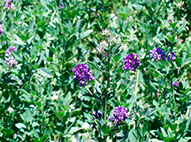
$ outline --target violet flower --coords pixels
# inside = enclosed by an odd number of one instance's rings
[[[122,66],[123,70],[128,70],[126,69],[132,70],[136,69],[141,65],[140,60],[140,56],[139,55],[135,53],[131,53],[129,56],[129,54],[124,57],[124,64],[123,68]]]
[[[89,82],[93,80],[94,79],[96,78],[94,77],[93,77],[91,72],[89,68],[86,64],[79,64],[74,66],[76,67],[71,70],[75,73],[74,74],[73,79],[79,82],[79,86],[81,87],[84,86],[87,81],[89,81]]]
[[[166,60],[169,61],[172,59],[173,60],[177,59],[176,58],[176,54],[173,52],[169,52],[168,54],[167,52],[167,56]]]
[[[127,108],[126,108],[122,106],[123,107],[116,107],[112,112],[112,116],[109,117],[109,121],[110,121],[115,124],[116,124],[117,128],[119,125],[125,124],[124,123],[127,118],[129,118],[129,117],[128,113]]]
[[[12,1],[10,0],[4,0],[5,2],[4,8],[7,9],[15,7],[14,6],[14,4],[10,2]]]
[[[63,2],[62,2],[60,6],[59,7],[63,9],[64,9],[65,5]]]
[[[103,119],[105,114],[104,115],[104,111],[101,113],[97,111],[95,111],[91,114],[94,116],[93,119],[94,120],[93,124],[93,128],[96,128],[96,124],[97,125],[95,120],[98,120]]]
[[[5,63],[8,65],[8,69],[12,69],[15,65],[16,67],[17,62],[18,63],[14,58],[12,55],[11,51],[16,51],[16,48],[13,46],[12,46],[6,50],[5,57]]]
[[[6,50],[6,52],[5,56],[10,56],[12,50],[13,51],[17,51],[15,47],[13,46],[12,46]]]
[[[0,35],[4,34],[3,33],[2,25],[0,23]]]
[[[173,82],[172,84],[173,88],[174,86],[179,87],[179,81],[175,81],[177,82]]]
[[[153,57],[152,61],[160,60],[162,60],[160,59],[165,60],[165,54],[162,49],[155,47],[154,46],[153,50],[150,51],[150,56]]]

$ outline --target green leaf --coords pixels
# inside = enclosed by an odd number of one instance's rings
[[[21,100],[23,100],[27,102],[31,102],[30,96],[31,96],[28,92],[23,89],[18,89],[19,91],[23,93],[21,97],[20,95]]]
[[[43,6],[48,10],[49,10],[49,9],[46,4],[46,1],[44,0],[40,0]]]
[[[26,126],[25,125],[21,123],[18,123],[14,125],[19,129],[26,128]]]
[[[71,93],[69,92],[64,99],[64,101],[65,105],[69,105],[70,104],[72,100],[71,97]]]
[[[84,38],[90,35],[93,31],[94,30],[88,30],[80,34],[80,38]]]
[[[12,51],[12,53],[15,59],[18,61],[22,62],[22,58],[18,52]]]
[[[27,43],[30,44],[35,36],[33,36],[27,40]]]
[[[137,140],[137,134],[135,130],[136,129],[131,129],[128,135],[128,138],[130,142],[136,142]]]
[[[163,136],[166,137],[167,137],[166,130],[165,132],[164,128],[161,127],[161,131]]]
[[[170,142],[175,138],[173,137],[169,137],[165,139],[165,142]]]
[[[182,58],[176,58],[176,62],[178,67],[180,67],[182,64]]]
[[[170,42],[173,43],[175,38],[175,36],[170,36],[166,35],[166,39]]]
[[[158,110],[155,108],[149,108],[148,111],[146,111],[145,115],[148,116],[150,116]]]
[[[43,75],[45,77],[52,78],[52,74],[49,70],[45,68],[41,68],[40,71],[41,75]]]
[[[164,141],[156,139],[151,139],[152,142],[164,142]]]
[[[22,114],[20,114],[20,115],[23,120],[23,121],[27,122],[31,122],[33,119],[32,113],[31,112],[29,108],[27,108],[25,112]]]
[[[101,129],[104,134],[108,134],[109,132],[109,125],[108,127],[105,123],[101,128]]]
[[[160,69],[161,68],[159,64],[157,62],[153,62],[149,60],[148,62],[153,65],[156,69]]]
[[[14,43],[18,45],[25,45],[26,43],[17,35],[15,33],[13,37],[16,39],[11,41],[13,42],[11,43]]]
[[[99,66],[95,64],[91,61],[88,61],[87,63],[95,67],[97,70],[102,71]]]
[[[186,59],[183,63],[181,67],[182,67],[190,63],[191,61],[191,57],[190,57]]]
[[[79,36],[79,30],[81,22],[81,20],[78,20],[76,24],[75,35],[78,39]]]
[[[76,132],[82,129],[83,128],[77,127],[72,127],[69,132],[72,133]]]
[[[179,34],[184,30],[187,24],[187,22],[184,22],[179,28],[177,32]]]

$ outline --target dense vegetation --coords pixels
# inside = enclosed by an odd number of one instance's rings
[[[0,111],[0,141],[22,141],[47,142],[66,142],[70,141],[77,142],[111,141],[144,142],[186,142],[191,141],[191,61],[191,0],[81,0],[4,0],[0,0]]]

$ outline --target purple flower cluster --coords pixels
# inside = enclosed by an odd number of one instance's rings
[[[79,86],[81,86],[81,87],[85,85],[86,81],[91,81],[96,77],[93,77],[91,72],[89,68],[86,64],[79,64],[74,66],[76,67],[71,70],[75,73],[74,74],[73,79],[79,82]]]
[[[165,60],[165,55],[162,49],[155,47],[154,46],[153,50],[150,51],[150,56],[153,57],[152,61],[160,60],[162,60],[160,59]]]
[[[14,6],[14,4],[10,2],[12,1],[10,0],[4,0],[5,2],[4,8],[7,9],[15,7]]]
[[[93,121],[94,119],[93,128],[96,128],[96,123],[95,121],[96,119],[99,120],[104,118],[104,110],[103,112],[103,113],[102,113],[95,111],[91,114],[94,116]]]
[[[125,121],[128,117],[129,119],[129,117],[128,113],[127,108],[126,108],[122,106],[123,107],[116,107],[112,112],[112,116],[109,117],[109,119],[111,122],[116,124],[116,126],[118,126],[124,124]]]
[[[104,112],[102,113],[99,112],[99,113],[96,111],[95,110],[92,114],[96,119],[100,118],[104,118]]]
[[[167,55],[166,60],[169,61],[172,59],[173,60],[177,59],[176,58],[176,54],[174,52],[171,52],[167,53]]]
[[[60,6],[58,6],[62,9],[64,9],[65,6],[66,5],[62,2]]]
[[[141,65],[140,60],[140,56],[139,55],[135,53],[131,53],[130,56],[128,53],[124,58],[124,64],[123,68],[122,66],[123,70],[128,70],[126,69],[132,70],[136,69]]]
[[[100,60],[104,58],[107,58],[107,54],[104,48],[100,47],[96,47],[96,52],[97,56]]]
[[[8,69],[12,69],[17,63],[17,62],[14,58],[11,53],[11,51],[17,51],[15,47],[11,47],[7,49],[5,55],[6,59],[5,57],[5,63],[8,64]]]
[[[175,87],[173,86],[179,87],[179,81],[174,82],[172,83],[173,87]]]
[[[162,49],[155,47],[154,46],[153,50],[150,51],[150,56],[153,58],[152,61],[160,60],[169,61],[172,59],[173,60],[177,59],[176,58],[176,54],[174,52],[170,52],[166,54],[164,53]]]
[[[3,33],[2,25],[0,23],[0,35],[4,34]]]

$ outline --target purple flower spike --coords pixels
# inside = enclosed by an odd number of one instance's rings
[[[127,108],[126,108],[122,106],[123,107],[116,107],[112,112],[112,116],[109,117],[109,121],[110,121],[115,124],[117,125],[115,126],[118,126],[124,124],[125,121],[128,117],[129,119],[129,117],[128,113]]]
[[[79,82],[79,86],[82,87],[84,86],[87,81],[89,81],[89,82],[93,80],[94,79],[96,78],[94,77],[93,77],[91,72],[89,68],[86,64],[79,64],[74,66],[76,67],[71,70],[75,73],[74,74],[73,79]]]
[[[97,119],[98,118],[97,111],[95,111],[91,114]]]
[[[153,50],[150,51],[150,56],[153,57],[152,61],[160,60],[162,60],[160,59],[165,60],[165,54],[162,49],[155,47],[154,46]]]
[[[122,66],[123,70],[128,70],[126,69],[132,70],[136,69],[141,65],[140,60],[140,56],[139,55],[135,53],[131,53],[129,56],[129,54],[124,57],[124,64],[123,68]]]
[[[104,110],[101,114],[99,111],[99,113],[96,111],[95,110],[92,114],[96,119],[100,118],[104,118]]]
[[[60,8],[64,9],[65,4],[62,2],[60,6],[59,5]]]
[[[14,4],[10,2],[12,1],[10,0],[4,0],[5,2],[4,8],[7,9],[15,7],[14,6]]]
[[[12,50],[13,51],[17,51],[15,47],[13,46],[12,46],[6,50],[6,52],[5,56],[10,56]]]
[[[176,58],[176,54],[173,52],[169,52],[168,54],[167,52],[167,56],[166,60],[169,61],[172,59],[173,60],[177,59]]]
[[[173,87],[175,87],[173,86],[179,87],[179,81],[174,82],[172,83]]]
[[[2,25],[0,23],[0,35],[4,34],[3,33]]]
[[[93,119],[94,120],[93,124],[93,128],[96,128],[97,124],[96,121],[99,121],[104,118],[104,111],[101,113],[97,111],[95,111],[91,114],[94,116]]]
[[[16,51],[16,48],[15,47],[11,47],[7,49],[5,55],[6,59],[5,57],[5,63],[8,64],[8,69],[12,69],[13,67],[17,65],[18,62],[15,60],[11,53],[11,51]]]

